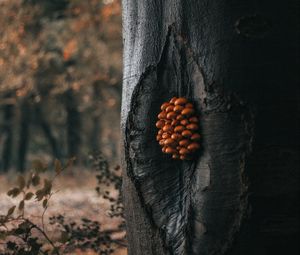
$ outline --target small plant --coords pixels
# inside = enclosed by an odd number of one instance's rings
[[[53,183],[57,176],[58,176],[73,163],[74,158],[71,158],[64,167],[61,162],[56,159],[54,164],[55,174],[52,179],[45,178],[42,180],[41,174],[45,172],[48,168],[46,164],[38,160],[34,161],[32,168],[28,175],[19,175],[17,179],[17,185],[8,191],[7,195],[13,197],[11,198],[21,197],[20,202],[16,205],[12,206],[7,212],[6,215],[0,215],[0,239],[5,241],[4,242],[6,252],[1,254],[8,255],[12,254],[19,255],[55,254],[59,255],[59,247],[53,242],[45,231],[44,218],[45,213],[48,208],[49,201],[54,193],[52,190]],[[41,217],[41,226],[31,220],[25,213],[26,203],[30,200],[35,200],[36,202],[41,204],[44,209]],[[51,248],[46,250],[43,249],[43,241],[41,237],[49,244]],[[40,234],[36,236],[32,233],[35,231]]]
[[[102,230],[100,222],[91,220],[86,218],[82,218],[80,224],[73,221],[69,223],[66,222],[65,217],[61,215],[57,215],[50,218],[50,224],[53,225],[62,230],[62,238],[67,242],[64,251],[68,253],[73,252],[76,248],[82,250],[92,250],[97,253],[103,255],[108,255],[114,252],[116,248],[126,246],[123,238],[121,239],[112,238],[112,235],[121,232],[119,228],[111,230]]]
[[[60,237],[57,241],[52,240],[45,229],[45,214],[48,208],[50,199],[57,191],[52,190],[53,184],[56,178],[66,169],[72,165],[74,159],[71,159],[64,165],[56,159],[54,164],[55,174],[52,178],[43,178],[43,173],[49,168],[42,161],[35,161],[31,171],[26,175],[20,175],[17,179],[17,185],[9,190],[7,194],[13,198],[20,197],[21,199],[18,203],[10,208],[5,215],[0,215],[0,246],[5,247],[5,253],[0,251],[0,255],[37,255],[41,254],[48,255],[53,254],[58,255],[67,253],[70,254],[76,249],[85,250],[92,250],[97,253],[103,255],[109,255],[117,248],[126,246],[123,236],[121,239],[111,237],[115,234],[124,231],[124,225],[123,220],[118,228],[111,230],[102,230],[100,222],[91,220],[83,217],[79,222],[71,221],[64,216],[59,214],[49,218],[49,224],[55,227],[56,232],[59,231]],[[113,172],[109,172],[107,161],[101,156],[100,165],[106,170],[97,177],[101,185],[97,187],[97,191],[103,198],[108,200],[111,204],[109,212],[109,217],[123,217],[123,208],[119,192],[116,198],[110,195],[106,190],[102,190],[101,186],[105,183],[105,187],[110,187],[111,185],[120,192],[121,184],[121,177],[114,173],[118,170],[118,166]],[[31,215],[26,215],[26,203],[31,200],[40,204],[43,208],[42,214],[38,218],[40,222],[33,221]]]
[[[90,156],[92,160],[94,169],[99,173],[96,175],[97,181],[98,179],[98,184],[96,188],[97,193],[105,199],[109,201],[110,205],[110,209],[109,214],[110,217],[120,217],[124,220],[124,207],[122,201],[121,193],[122,183],[122,178],[119,172],[121,167],[117,165],[113,170],[110,170],[109,163],[100,151],[96,151]],[[111,196],[111,190],[112,188],[118,192],[117,197]]]

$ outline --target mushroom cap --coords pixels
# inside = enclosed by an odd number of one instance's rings
[[[186,98],[182,97],[172,97],[169,102],[165,102],[160,106],[161,111],[158,115],[158,121],[156,122],[156,126],[159,130],[155,138],[162,147],[162,152],[168,154],[172,155],[172,158],[177,160],[188,160],[192,159],[193,155],[200,147],[199,141],[201,137],[199,133],[199,119],[196,113],[193,103],[189,102]]]

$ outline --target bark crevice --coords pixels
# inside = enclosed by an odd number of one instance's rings
[[[250,112],[237,95],[225,94],[218,90],[217,84],[205,85],[205,78],[200,68],[194,59],[192,51],[181,36],[176,33],[175,29],[171,26],[159,63],[155,66],[149,66],[142,75],[132,94],[130,110],[128,114],[125,133],[125,157],[127,164],[127,174],[134,184],[142,206],[153,227],[159,232],[164,245],[170,254],[223,254],[232,242],[234,235],[238,230],[247,207],[247,185],[244,176],[244,161],[249,149],[252,138],[252,130],[249,134],[249,127],[253,125]],[[183,96],[194,102],[201,117],[200,125],[203,136],[202,150],[193,161],[189,162],[172,160],[167,155],[163,155],[159,146],[155,139],[156,129],[155,124],[160,105],[165,101],[169,100],[173,96]],[[224,136],[218,134],[223,134],[225,126],[228,134]],[[220,211],[217,207],[223,210],[224,215],[220,215]],[[217,234],[219,242],[214,241]],[[222,186],[222,178],[226,182]],[[225,172],[219,172],[223,168]],[[214,223],[216,216],[217,224]]]

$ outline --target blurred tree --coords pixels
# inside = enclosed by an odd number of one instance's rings
[[[3,128],[1,131],[3,138],[3,151],[1,157],[2,155],[2,164],[1,168],[5,171],[6,171],[10,168],[11,162],[12,149],[13,137],[13,131],[12,126],[13,128],[14,110],[14,106],[13,102],[5,102],[3,108],[3,122],[4,120]],[[5,99],[9,99],[13,96],[12,95],[11,93],[8,93],[2,97]]]
[[[52,157],[68,158],[70,154],[87,155],[90,150],[97,147],[102,143],[104,152],[110,158],[117,158],[117,143],[107,142],[99,132],[112,134],[114,141],[118,139],[118,124],[122,61],[121,60],[121,8],[119,0],[107,2],[101,0],[85,1],[63,1],[5,0],[0,2],[0,21],[2,25],[0,29],[0,113],[0,134],[1,168],[7,170],[13,158],[18,169],[24,168],[27,155],[34,153],[48,154]],[[107,92],[96,95],[102,88],[94,90],[99,80]],[[95,135],[95,139],[91,139],[91,134]],[[6,125],[10,120],[11,126]],[[20,125],[25,128],[22,132]]]

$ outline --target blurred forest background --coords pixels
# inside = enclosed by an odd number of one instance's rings
[[[121,5],[120,0],[0,0],[0,185],[0,254],[58,254],[55,246],[59,248],[60,254],[126,254],[125,236],[120,195],[121,176],[118,165],[119,159],[119,130],[122,71],[122,48]],[[47,239],[42,246],[43,251],[34,252],[39,245],[31,235],[39,237],[36,241],[40,243],[40,236],[34,231],[20,243],[14,241],[24,229],[23,223],[34,222],[53,240],[54,246],[47,252]],[[62,164],[75,156],[74,165],[55,180]],[[41,190],[46,192],[40,201],[37,187],[44,182]],[[25,224],[29,232],[36,227]],[[37,183],[30,184],[34,178],[38,179]],[[17,187],[11,189],[15,184],[18,175]],[[16,219],[24,222],[15,224]],[[23,191],[24,197],[20,198]],[[47,164],[47,168],[42,165]]]
[[[0,168],[2,172],[12,168],[22,171],[26,168],[26,163],[36,157],[42,157],[49,162],[55,158],[66,159],[75,156],[77,164],[86,164],[87,156],[91,151],[99,149],[108,157],[109,161],[116,162],[119,157],[118,151],[119,129],[119,114],[121,90],[122,53],[121,26],[121,9],[119,1],[107,0],[0,0],[0,154]]]

